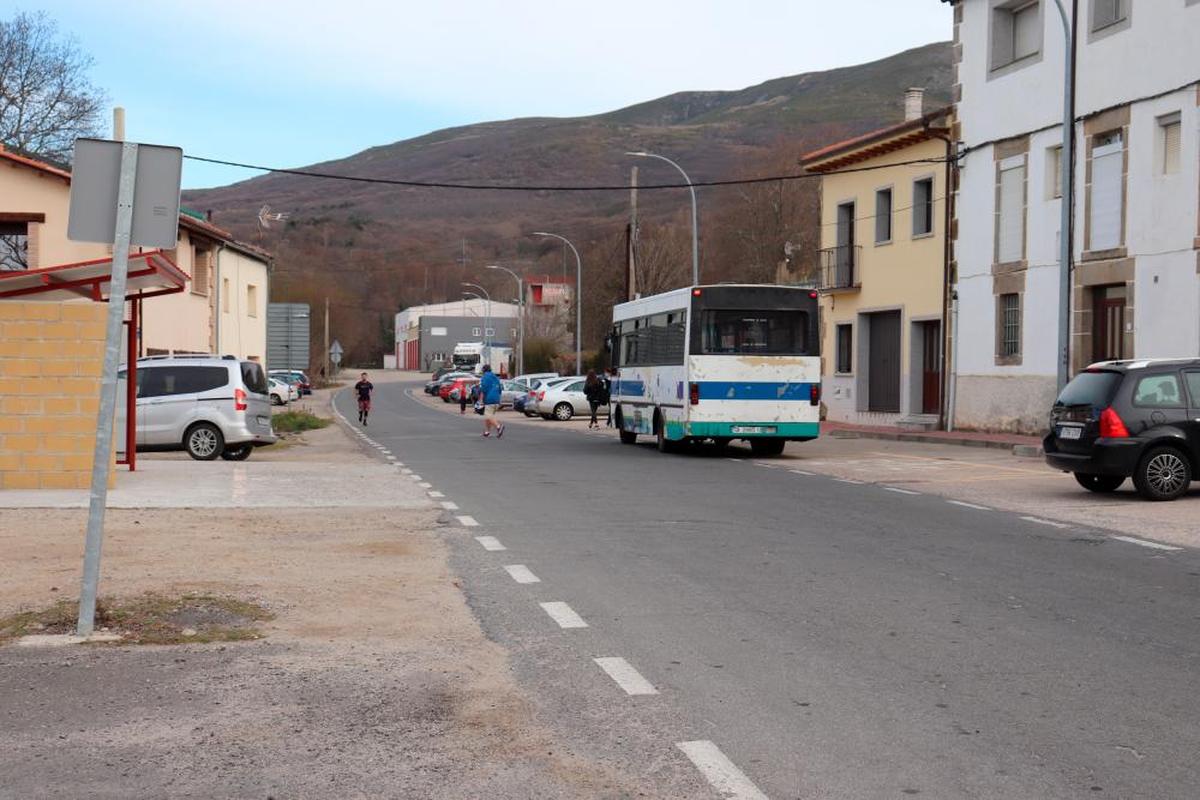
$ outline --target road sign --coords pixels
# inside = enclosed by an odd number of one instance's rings
[[[329,354],[330,360],[335,366],[340,365],[344,351],[342,347],[338,341],[335,339],[330,348]]]
[[[81,138],[76,140],[70,195],[68,238],[75,241],[113,243],[117,221],[118,193],[124,142]],[[136,169],[129,245],[170,249],[177,247],[182,150],[175,147],[137,144]]]

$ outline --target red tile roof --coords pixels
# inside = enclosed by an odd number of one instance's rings
[[[932,111],[916,119],[906,121],[835,143],[803,155],[800,160],[802,165],[815,171],[822,171],[854,161],[873,157],[930,138],[930,131],[937,127],[933,123],[950,115],[952,109],[947,107]],[[838,155],[843,156],[832,163],[816,165]]]
[[[24,166],[58,177],[70,182],[71,178],[71,173],[44,162],[6,150],[4,146],[0,143],[0,159],[8,161],[12,163]]]

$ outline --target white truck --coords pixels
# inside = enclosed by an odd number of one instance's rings
[[[490,363],[497,374],[509,374],[508,365],[513,352],[512,348],[493,345],[489,347],[480,342],[462,342],[455,346],[452,356],[452,362],[456,368],[464,371],[480,374],[484,363]]]

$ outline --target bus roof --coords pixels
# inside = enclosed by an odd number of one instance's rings
[[[617,322],[627,319],[658,313],[687,308],[690,304],[690,297],[693,290],[741,288],[774,289],[809,293],[811,288],[791,285],[738,283],[722,283],[718,284],[704,284],[693,286],[687,286],[654,295],[647,296],[615,305],[613,309],[613,321]]]

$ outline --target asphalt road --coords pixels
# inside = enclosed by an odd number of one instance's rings
[[[747,453],[662,456],[651,447],[580,434],[558,424],[512,425],[502,440],[480,438],[480,417],[448,415],[406,394],[411,384],[380,385],[366,435],[414,473],[451,508],[446,531],[465,590],[488,635],[509,649],[516,673],[569,747],[633,766],[662,795],[789,798],[1055,798],[1064,797],[1191,798],[1200,782],[1200,700],[1196,689],[1200,656],[1200,559],[1194,550],[1161,551],[1114,541],[1102,531],[1065,530],[1019,515],[760,465]],[[631,696],[594,661],[604,656],[623,659],[659,693]],[[565,602],[588,626],[562,629],[539,603]],[[503,567],[523,564],[540,581],[522,584]],[[486,550],[475,536],[493,536],[505,550]],[[352,399],[343,392],[337,407],[353,421]],[[711,741],[717,756],[691,745]]]

